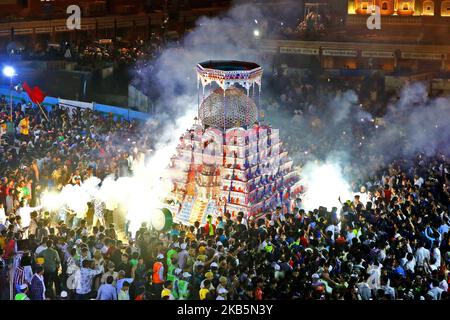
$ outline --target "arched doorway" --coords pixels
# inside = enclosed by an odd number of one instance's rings
[[[434,1],[428,0],[427,0],[423,2],[422,13],[422,15],[429,16],[434,16],[434,9],[435,11]]]
[[[372,9],[374,2],[373,0],[372,1],[362,0],[356,0],[355,4],[356,10],[355,10],[357,14],[365,15],[370,14],[372,13]]]
[[[407,16],[413,15],[414,13],[414,0],[401,0],[398,2],[397,13],[398,15]]]
[[[443,1],[441,5],[441,16],[450,17],[450,1],[446,0],[447,1]]]
[[[378,0],[374,3],[379,7],[380,7],[380,11],[381,15],[392,15],[395,13],[394,0]]]

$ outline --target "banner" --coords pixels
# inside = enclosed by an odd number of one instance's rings
[[[291,54],[310,55],[318,55],[319,53],[319,49],[309,48],[304,48],[286,47],[280,47],[280,53]]]
[[[58,99],[58,104],[62,107],[64,107],[70,109],[70,116],[72,113],[73,109],[78,108],[84,109],[88,109],[93,110],[94,108],[93,103],[82,102],[78,101],[68,100],[62,99]]]
[[[362,51],[361,55],[362,57],[375,58],[394,58],[395,56],[394,52],[388,51]]]
[[[324,57],[325,56],[333,56],[352,57],[356,57],[357,55],[357,51],[355,50],[340,50],[328,49],[324,49],[322,53]]]
[[[425,53],[407,52],[402,52],[401,57],[405,59],[409,59],[428,60],[440,60],[444,59],[444,61],[447,57],[446,54],[432,53]]]

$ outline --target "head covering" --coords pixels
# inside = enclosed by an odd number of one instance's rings
[[[223,294],[227,294],[228,292],[225,288],[221,288],[218,290],[218,294],[220,295]]]
[[[223,243],[220,241],[219,240],[216,244],[217,248],[219,246],[223,246]]]
[[[16,288],[18,292],[23,292],[28,288],[27,284],[23,283],[25,284],[18,284]]]
[[[160,253],[160,254],[157,255],[157,259],[164,259],[164,255]]]
[[[170,292],[171,293],[169,289],[163,289],[161,293],[161,298],[167,297],[170,296]]]
[[[182,269],[178,268],[174,270],[174,274],[177,275],[181,274],[182,273]]]
[[[214,276],[212,272],[210,271],[209,271],[205,273],[205,277],[210,280],[214,278]]]
[[[181,249],[184,250],[187,248],[187,244],[186,243],[182,243],[180,246]]]
[[[214,263],[211,263],[210,267],[213,268],[218,268],[218,264],[216,262],[212,262]]]
[[[191,274],[187,272],[184,272],[182,275],[182,277],[186,279],[187,278],[191,277]]]
[[[60,295],[61,298],[67,298],[68,297],[68,293],[66,291],[62,291]]]

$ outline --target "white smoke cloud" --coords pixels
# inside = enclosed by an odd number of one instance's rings
[[[316,161],[308,162],[302,169],[300,173],[302,178],[302,182],[307,191],[302,198],[302,203],[305,210],[313,210],[322,206],[330,210],[334,207],[338,208],[342,207],[339,199],[343,202],[353,198],[351,187],[343,175],[342,167],[337,160],[331,160],[331,159],[324,162]]]

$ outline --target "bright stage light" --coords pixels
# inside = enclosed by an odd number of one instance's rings
[[[13,67],[9,66],[5,66],[3,69],[3,74],[7,77],[12,78],[15,74],[16,76],[15,69]]]
[[[257,29],[256,28],[253,32],[253,34],[255,37],[259,37],[260,35],[260,31]]]

